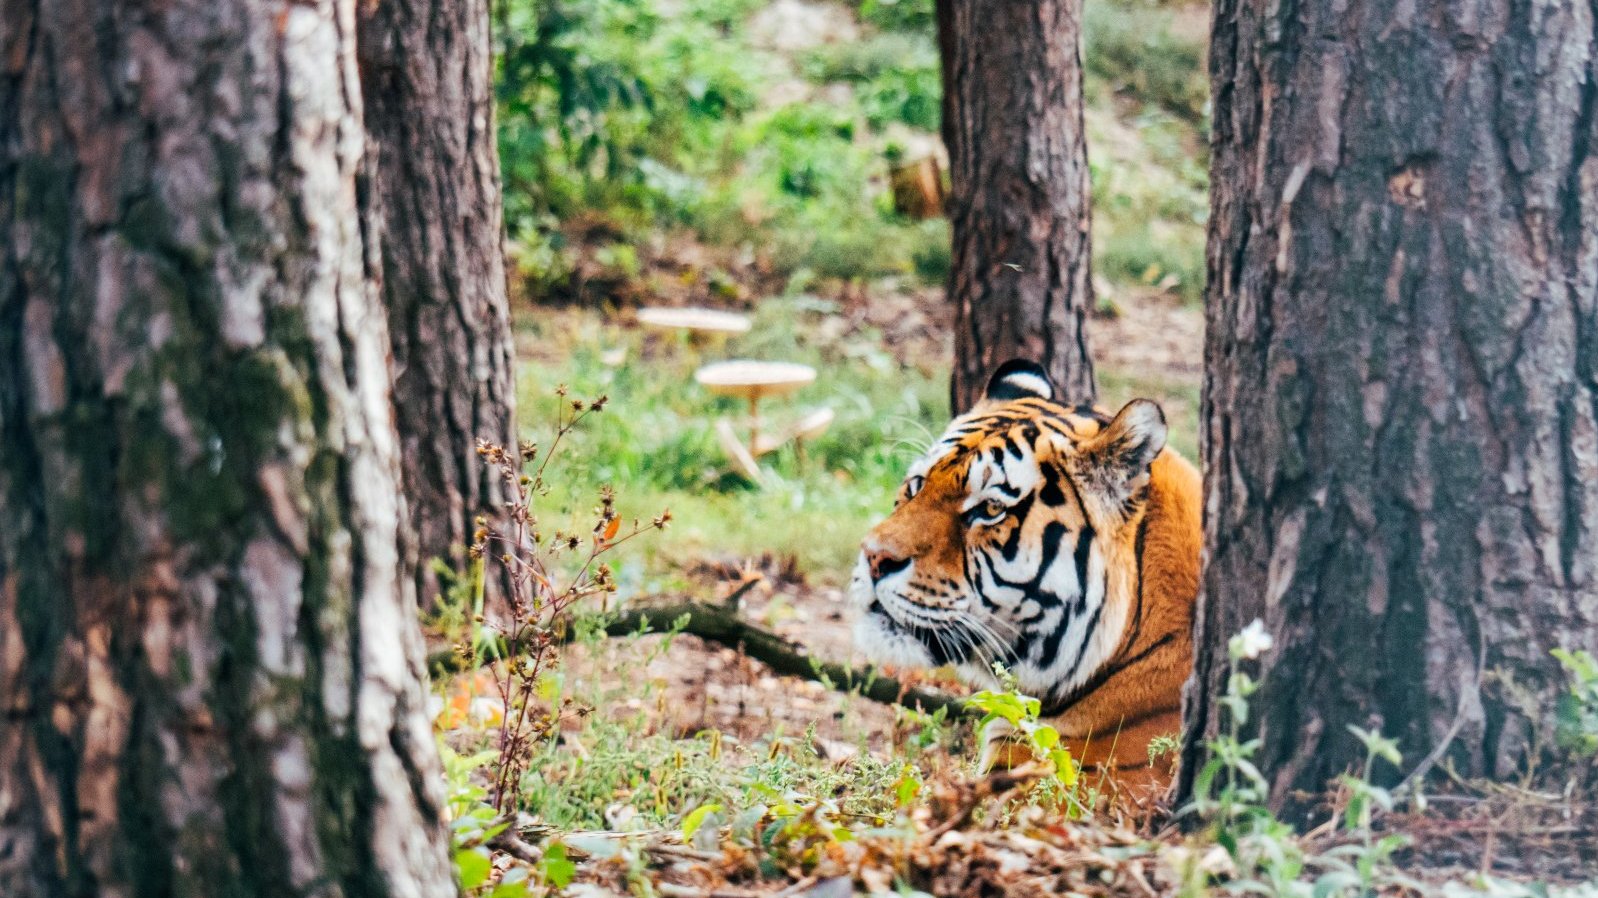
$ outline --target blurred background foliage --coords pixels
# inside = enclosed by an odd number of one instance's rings
[[[744,0],[502,0],[497,7],[499,126],[508,228],[514,243],[519,292],[537,299],[568,296],[585,263],[623,281],[639,273],[638,247],[672,234],[745,254],[762,273],[782,279],[796,274],[848,280],[896,276],[927,284],[940,284],[947,270],[947,230],[941,218],[916,222],[896,213],[886,182],[892,162],[936,151],[941,95],[932,0],[860,0],[850,3]],[[1118,288],[1167,290],[1196,301],[1202,278],[1207,84],[1203,56],[1207,7],[1136,0],[1091,0],[1085,6],[1084,60],[1095,211],[1095,252],[1101,292],[1112,298]],[[635,248],[598,253],[612,243]]]

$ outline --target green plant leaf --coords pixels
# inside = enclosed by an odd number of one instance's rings
[[[922,784],[914,769],[907,765],[901,775],[893,785],[897,806],[902,808],[906,806],[918,796],[922,789]]]
[[[703,825],[708,817],[723,810],[723,805],[716,803],[706,803],[698,807],[685,816],[682,822],[681,829],[682,838],[685,843],[691,843],[695,834]]]
[[[457,850],[454,859],[460,884],[463,891],[469,891],[480,887],[486,882],[491,871],[491,863],[488,851],[480,847]]]
[[[543,878],[557,889],[563,888],[572,882],[576,873],[576,865],[568,859],[565,846],[558,842],[548,844],[540,866]]]
[[[1032,734],[1032,742],[1038,749],[1047,752],[1053,749],[1059,742],[1060,738],[1057,730],[1051,726],[1044,725],[1036,728]]]
[[[1055,768],[1054,775],[1063,785],[1069,788],[1075,785],[1078,779],[1079,771],[1078,767],[1068,750],[1062,749],[1055,749],[1049,752],[1049,757]]]

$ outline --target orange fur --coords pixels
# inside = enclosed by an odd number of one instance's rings
[[[1147,747],[1157,737],[1181,732],[1181,690],[1192,668],[1192,625],[1199,580],[1202,537],[1200,476],[1195,466],[1169,448],[1154,461],[1147,504],[1142,573],[1146,621],[1138,635],[1128,631],[1105,669],[1113,671],[1099,687],[1068,706],[1055,723],[1078,759],[1088,767],[1105,767],[1121,788],[1141,792],[1167,785],[1172,758],[1150,764]],[[1152,649],[1168,633],[1172,640]]]
[[[1163,444],[1166,431],[1156,406],[1128,407],[1113,419],[1097,410],[1069,409],[1040,397],[985,402],[954,422],[923,473],[908,478],[893,513],[870,532],[863,544],[860,578],[869,576],[864,600],[887,621],[895,615],[919,621],[930,615],[955,618],[975,604],[976,585],[963,591],[949,584],[970,581],[977,554],[989,565],[1016,544],[1041,559],[1038,566],[1073,565],[1078,594],[1088,594],[1090,582],[1103,597],[1078,651],[1078,662],[1090,655],[1099,663],[1076,672],[1045,700],[1053,712],[1051,721],[1090,776],[1100,770],[1121,790],[1145,795],[1168,780],[1170,759],[1149,763],[1148,743],[1180,729],[1180,692],[1191,666],[1191,634],[1202,538],[1200,477],[1193,465]],[[1002,470],[1006,489],[1032,482],[1033,497],[1042,497],[1053,482],[1074,495],[1061,503],[1023,497],[1006,518],[984,518],[992,504],[979,504],[972,485],[990,469]],[[878,580],[891,569],[908,571],[893,588],[894,611],[880,610]],[[1028,481],[1028,465],[1001,453],[1019,450],[1033,458],[1045,481]],[[1053,665],[1067,638],[1059,638],[1054,654],[1039,653],[1039,665]],[[1047,551],[1037,546],[1046,533],[1057,545]]]

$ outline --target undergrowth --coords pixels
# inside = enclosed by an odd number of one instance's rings
[[[782,276],[802,272],[843,281],[889,277],[940,284],[948,271],[948,230],[944,220],[911,221],[896,213],[886,183],[891,166],[934,151],[940,126],[941,89],[932,0],[864,0],[851,8],[819,4],[799,8],[807,22],[772,19],[768,5],[749,0],[510,0],[498,5],[498,123],[507,220],[524,293],[559,297],[585,264],[618,282],[639,280],[641,256],[658,251],[661,236],[678,233],[747,255]],[[1202,7],[1141,0],[1109,0],[1085,5],[1083,55],[1094,213],[1094,266],[1109,297],[1122,288],[1163,290],[1196,300],[1202,282],[1208,108]],[[794,28],[817,30],[815,38],[790,43]]]
[[[651,665],[672,653],[685,622],[611,639],[605,601],[617,591],[607,557],[632,536],[664,527],[667,515],[625,526],[612,492],[577,477],[595,496],[581,530],[564,524],[546,505],[573,476],[567,463],[592,458],[580,437],[600,424],[608,400],[571,400],[563,389],[555,435],[546,449],[523,443],[516,452],[485,444],[481,454],[510,487],[506,522],[483,522],[474,556],[518,572],[503,609],[484,608],[481,569],[454,581],[437,624],[448,621],[469,671],[450,685],[439,718],[455,859],[464,893],[472,898],[523,898],[559,893],[585,870],[623,879],[634,893],[651,896],[661,865],[671,859],[715,860],[722,876],[765,882],[845,874],[909,892],[930,873],[905,859],[946,845],[938,838],[956,828],[1060,834],[1063,824],[1125,832],[1127,814],[1083,776],[1054,728],[1039,718],[1040,704],[996,670],[999,687],[972,695],[964,721],[902,710],[891,740],[858,729],[846,744],[820,738],[814,726],[738,738],[711,725],[685,732],[662,726],[665,682],[651,678]],[[1376,731],[1354,730],[1367,751],[1364,767],[1341,778],[1334,817],[1311,834],[1301,833],[1271,811],[1267,781],[1252,761],[1260,743],[1242,737],[1258,683],[1251,666],[1273,643],[1258,620],[1230,641],[1222,733],[1207,742],[1190,804],[1172,812],[1190,831],[1148,829],[1120,849],[1122,858],[1148,858],[1181,895],[1262,895],[1289,898],[1362,898],[1379,894],[1528,896],[1543,894],[1484,876],[1438,889],[1407,874],[1397,859],[1410,838],[1383,825],[1387,817],[1418,798],[1380,786],[1379,767],[1401,763],[1400,747]],[[1559,743],[1579,759],[1598,753],[1598,663],[1583,652],[1559,652],[1571,682],[1559,712]],[[985,761],[959,748],[1002,736],[1025,749],[1038,766],[1001,777],[983,774]],[[582,663],[559,663],[575,649]]]

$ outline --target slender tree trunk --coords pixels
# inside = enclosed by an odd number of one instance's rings
[[[1405,774],[1435,755],[1467,775],[1507,776],[1546,749],[1562,671],[1548,652],[1557,646],[1598,650],[1598,142],[1595,10],[1590,2],[1410,0],[1393,5],[1218,0],[1211,56],[1214,104],[1204,438],[1207,558],[1198,622],[1196,675],[1189,692],[1185,779],[1194,774],[1202,740],[1219,726],[1228,636],[1258,616],[1277,639],[1262,665],[1267,685],[1256,702],[1260,760],[1280,804],[1295,790],[1317,790],[1365,756],[1349,726],[1374,727],[1400,740]]]
[[[948,293],[956,309],[955,360],[950,397],[957,412],[978,400],[994,368],[1011,358],[1024,357],[1044,365],[1067,400],[1090,401],[1095,395],[1092,363],[1087,349],[1085,321],[1091,307],[1089,174],[1084,133],[1081,58],[1081,0],[937,0],[937,14],[944,84],[943,135],[950,156],[951,190],[947,203],[953,241]]]
[[[493,117],[488,0],[386,0],[363,5],[358,43],[367,128],[376,149],[375,197],[382,226],[382,296],[389,315],[404,482],[421,563],[416,569],[419,600],[428,603],[440,592],[430,560],[443,559],[459,569],[478,515],[498,509],[500,485],[474,451],[479,438],[514,447],[514,379],[502,240],[500,177]]]
[[[180,0],[158,3],[20,0],[0,17],[0,522],[0,894],[11,896],[454,896],[442,811],[442,783],[426,706],[413,596],[400,566],[403,520],[383,313],[368,276],[374,264],[357,182],[363,144],[352,0]]]

